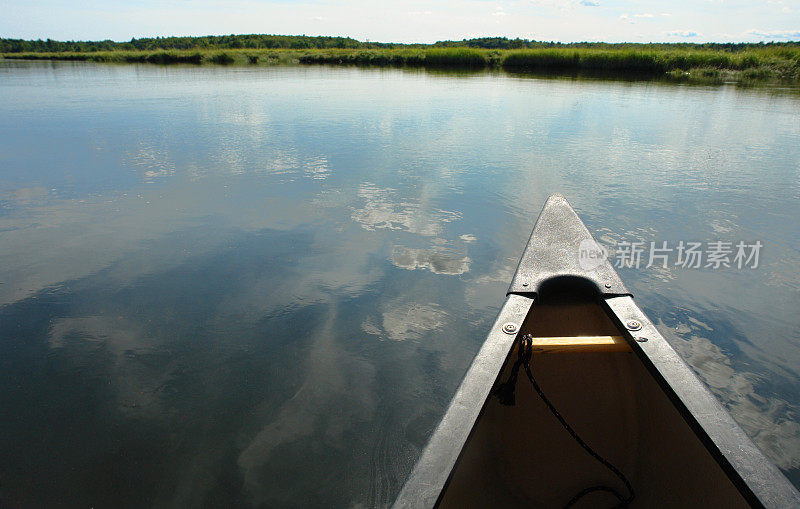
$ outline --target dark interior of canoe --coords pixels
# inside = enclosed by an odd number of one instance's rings
[[[592,300],[578,302],[554,296],[548,301],[534,304],[518,335],[530,333],[536,338],[592,337],[586,346],[535,347],[531,363],[533,374],[543,391],[566,420],[586,442],[627,476],[636,493],[631,507],[745,507],[749,506],[732,482],[692,430],[638,357],[634,354],[600,304]],[[584,488],[604,484],[626,495],[625,486],[616,476],[582,449],[550,412],[536,393],[523,371],[516,385],[516,403],[512,406],[501,405],[495,395],[490,397],[481,414],[439,501],[442,507],[562,507]],[[618,500],[607,492],[593,492],[580,500],[574,507],[614,507]],[[515,346],[494,386],[507,379],[517,355]],[[547,339],[534,342],[546,345]]]

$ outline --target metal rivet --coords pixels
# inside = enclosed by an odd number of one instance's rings
[[[638,337],[637,336],[636,341],[641,343],[646,342],[650,339],[646,337]]]
[[[516,324],[512,323],[507,323],[502,326],[502,328],[503,332],[507,334],[514,334],[517,332],[518,328]]]
[[[605,283],[605,288],[609,289],[613,286],[612,285],[611,283]]]
[[[529,283],[525,282],[521,284],[523,285],[521,286],[525,287],[529,286]]]
[[[642,325],[639,321],[635,320],[630,320],[626,323],[626,327],[630,330],[634,331],[642,329]]]

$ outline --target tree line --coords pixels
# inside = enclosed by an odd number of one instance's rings
[[[32,40],[0,38],[0,53],[42,53],[116,51],[189,50],[216,49],[362,49],[416,47],[464,47],[501,50],[514,49],[559,48],[565,47],[611,49],[641,48],[658,49],[687,49],[735,52],[761,47],[780,46],[800,47],[800,42],[722,43],[652,43],[648,44],[583,42],[573,43],[548,42],[517,38],[493,37],[466,39],[459,41],[439,41],[431,45],[370,42],[364,42],[348,37],[316,36],[296,36],[257,34],[233,35],[217,36],[133,38],[125,43],[109,40],[97,41],[80,41]]]

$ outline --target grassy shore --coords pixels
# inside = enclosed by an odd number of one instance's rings
[[[315,64],[447,68],[501,68],[513,73],[542,70],[558,72],[598,71],[615,74],[627,74],[632,73],[671,77],[676,79],[777,80],[800,82],[800,46],[757,46],[738,51],[703,50],[665,45],[626,45],[618,47],[571,47],[505,50],[462,47],[440,48],[435,47],[358,49],[255,49],[203,50],[111,51],[42,53],[7,53],[2,56],[8,59],[36,59],[105,62],[171,64],[175,63],[260,65],[281,64]]]

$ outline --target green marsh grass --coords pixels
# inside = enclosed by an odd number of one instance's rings
[[[150,54],[146,56],[146,62],[160,64],[184,63],[201,64],[203,56],[200,52],[182,53],[171,51],[162,51]],[[132,55],[130,61],[139,61],[136,56]]]
[[[585,71],[625,75],[640,74],[684,79],[767,80],[781,80],[800,81],[800,45],[752,45],[743,50],[697,49],[690,46],[657,44],[649,45],[622,45],[596,45],[585,47],[578,45],[531,49],[507,50],[473,48],[464,46],[450,47],[410,46],[397,48],[313,49],[229,49],[132,51],[98,51],[78,53],[5,53],[4,58],[63,60],[79,60],[103,62],[171,64],[178,63],[205,64],[240,64],[244,65],[311,64],[441,68],[501,68],[510,72],[543,71],[566,74]]]
[[[446,48],[412,49],[397,49],[336,50],[321,50],[308,52],[299,57],[298,62],[306,64],[331,64],[383,66],[401,66],[454,67],[483,68],[489,66],[488,51],[484,50],[468,48]]]
[[[443,49],[433,49],[425,51],[425,55],[424,64],[439,67],[462,67],[479,68],[489,66],[488,53],[486,50],[481,50],[469,48],[445,48]]]
[[[646,47],[642,49],[595,49],[591,48],[512,50],[504,53],[501,58],[501,67],[511,71],[519,71],[539,69],[558,69],[615,71],[660,74],[678,74],[700,69],[713,69],[719,71],[727,71],[730,75],[744,74],[756,76],[762,79],[776,78],[781,79],[797,79],[800,68],[800,48],[766,48],[737,52],[651,49]]]
[[[231,64],[235,62],[235,58],[229,54],[225,52],[217,53],[212,54],[209,58],[209,62],[211,63],[225,65]]]

